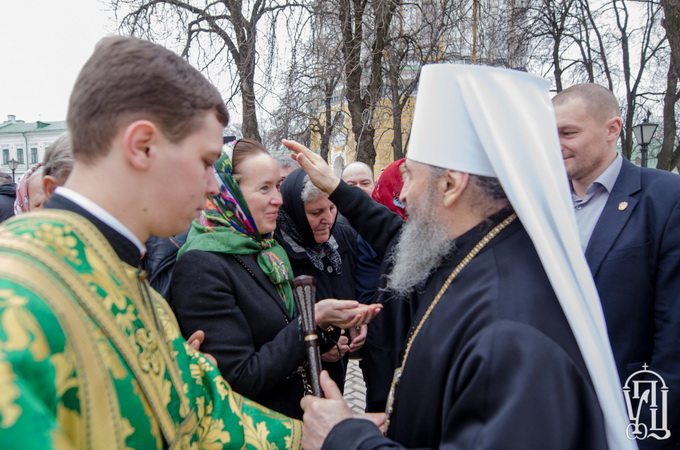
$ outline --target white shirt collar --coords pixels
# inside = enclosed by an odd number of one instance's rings
[[[129,240],[137,247],[142,255],[146,253],[146,246],[138,239],[134,233],[121,222],[111,214],[91,200],[79,193],[63,186],[56,187],[55,193],[60,195],[68,199],[82,207]]]

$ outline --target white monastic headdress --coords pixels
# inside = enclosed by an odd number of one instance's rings
[[[599,297],[581,248],[568,182],[561,154],[555,118],[546,80],[523,72],[497,68],[448,64],[436,64],[422,67],[407,158],[431,165],[473,174],[498,178],[507,196],[532,240],[577,341],[593,382],[605,420],[609,448],[636,449],[635,444],[626,438],[625,430],[628,423],[618,376],[611,350]]]

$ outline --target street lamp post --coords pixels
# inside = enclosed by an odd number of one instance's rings
[[[641,124],[633,126],[632,130],[637,142],[641,147],[641,167],[647,167],[647,157],[648,147],[658,126],[657,124],[649,122],[649,113]]]
[[[12,181],[15,182],[15,172],[18,166],[19,166],[19,162],[13,158],[7,162],[7,164],[9,167],[11,171],[12,175]]]

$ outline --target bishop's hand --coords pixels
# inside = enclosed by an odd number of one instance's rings
[[[312,183],[322,191],[330,195],[336,189],[340,183],[340,178],[337,177],[330,166],[317,154],[298,142],[284,139],[281,143],[293,152],[294,157],[309,177]]]

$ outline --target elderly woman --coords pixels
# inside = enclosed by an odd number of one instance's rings
[[[356,246],[357,234],[344,220],[338,220],[336,206],[328,199],[328,195],[322,192],[311,183],[302,169],[297,169],[290,174],[281,185],[283,204],[277,221],[278,225],[275,236],[285,249],[296,275],[310,275],[316,278],[317,299],[325,298],[356,299],[355,279],[357,250]],[[366,327],[354,328],[340,336],[334,352],[327,354],[324,359],[324,366],[339,386],[343,386],[345,371],[346,353],[360,349],[363,344],[366,334]]]
[[[185,337],[198,330],[205,330],[205,339],[200,349],[214,356],[222,374],[239,393],[288,416],[300,418],[302,413],[299,403],[306,390],[305,350],[290,283],[293,275],[285,250],[272,238],[279,209],[282,202],[278,188],[279,172],[278,165],[259,142],[243,139],[234,144],[232,159],[224,154],[214,166],[221,192],[209,200],[199,219],[193,223],[186,243],[180,251],[171,282],[170,299]],[[317,323],[325,328],[332,324],[358,326],[371,319],[379,309],[350,301],[324,300],[317,303],[315,311]]]

